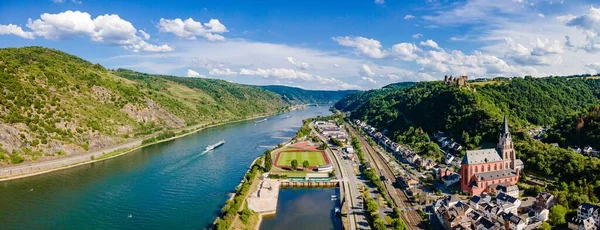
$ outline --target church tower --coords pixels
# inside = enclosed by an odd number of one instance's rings
[[[501,132],[499,136],[499,140],[497,148],[498,148],[500,153],[503,160],[503,169],[515,169],[515,160],[516,158],[512,139],[511,135],[509,131],[508,123],[508,119],[506,115],[504,117],[504,123]]]

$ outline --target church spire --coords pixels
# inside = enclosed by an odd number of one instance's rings
[[[509,133],[508,120],[506,113],[504,116],[504,124],[502,130],[502,134],[505,135]]]

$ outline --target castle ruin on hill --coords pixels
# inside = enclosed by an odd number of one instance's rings
[[[444,79],[444,83],[447,85],[449,85],[454,86],[458,88],[463,87],[469,87],[468,78],[469,77],[465,75],[458,77],[456,77],[445,75]]]

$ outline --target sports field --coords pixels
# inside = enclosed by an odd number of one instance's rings
[[[298,165],[301,167],[303,162],[306,160],[310,163],[310,166],[316,166],[323,165],[327,163],[323,152],[317,151],[284,151],[279,153],[277,159],[275,163],[278,166],[284,166],[291,167],[291,161],[295,159],[298,161]]]

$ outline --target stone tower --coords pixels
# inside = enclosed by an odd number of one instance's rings
[[[516,158],[515,154],[514,147],[511,135],[509,131],[508,123],[508,119],[506,115],[504,117],[504,123],[501,132],[499,136],[499,140],[497,148],[498,148],[501,154],[503,161],[503,169],[515,169],[515,162]]]

